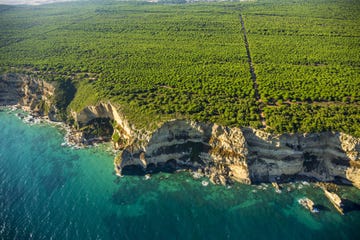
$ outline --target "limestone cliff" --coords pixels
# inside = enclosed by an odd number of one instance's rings
[[[181,120],[176,120],[165,123],[151,135],[148,142],[141,148],[135,148],[130,145],[122,151],[116,168],[120,171],[134,165],[141,166],[145,170],[163,166],[167,164],[173,167],[189,166],[193,168],[200,168],[214,182],[223,184],[234,181],[246,183],[257,182],[282,181],[299,178],[307,178],[322,181],[347,180],[356,186],[360,187],[360,166],[359,161],[360,139],[341,133],[333,133],[329,132],[305,134],[289,134],[275,135],[259,130],[222,127],[215,124],[204,124]]]
[[[360,140],[345,134],[328,132],[318,133],[273,135],[259,130],[249,129],[244,129],[243,131],[249,147],[249,155],[247,161],[249,166],[250,178],[256,181],[271,181],[279,177],[304,176],[323,181],[333,181],[339,179],[346,179],[350,181],[356,186],[360,183],[358,175],[359,168],[354,165],[360,161],[359,154]]]
[[[135,147],[130,145],[121,152],[120,159],[116,167],[120,171],[128,166],[138,165],[145,169],[168,168],[173,169],[187,167],[195,169],[201,169],[205,175],[209,176],[212,181],[216,183],[226,184],[233,180],[246,183],[250,183],[246,160],[247,150],[245,140],[239,129],[231,129],[213,124],[206,124],[189,121],[179,120],[175,120],[164,123],[161,127],[151,134],[148,141],[140,147]]]
[[[95,106],[89,106],[77,113],[72,111],[73,117],[80,127],[85,126],[95,119],[106,118],[115,121],[112,139],[115,147],[121,150],[115,161],[116,169],[119,173],[129,167],[137,166],[147,171],[163,168],[172,169],[187,167],[196,169],[200,169],[216,183],[226,184],[234,180],[239,182],[250,183],[248,168],[246,163],[247,147],[245,139],[240,129],[231,129],[213,124],[208,124],[198,123],[190,121],[178,120],[169,121],[165,123],[153,133],[139,130],[129,124],[125,117],[115,106],[110,103],[100,103]]]
[[[98,135],[109,132],[115,148],[120,150],[114,162],[116,171],[120,174],[135,166],[142,171],[155,171],[159,169],[174,170],[181,168],[191,168],[201,172],[210,178],[213,183],[226,184],[235,181],[245,183],[276,181],[286,181],[296,178],[308,178],[320,181],[332,181],[337,180],[348,181],[360,189],[360,139],[341,133],[328,132],[303,134],[271,134],[264,131],[247,128],[233,128],[184,120],[174,120],[163,123],[154,133],[138,129],[129,123],[119,109],[109,102],[87,107],[79,112],[71,111],[71,115],[79,130],[72,133],[73,141],[88,143],[92,141],[84,141],[84,133],[89,126],[95,126]],[[49,115],[50,119],[56,119],[56,110],[53,100],[55,89],[54,85],[35,78],[19,74],[7,74],[0,77],[0,105],[20,104],[41,115]],[[107,127],[107,131],[100,131],[102,127]]]
[[[129,145],[135,145],[140,143],[142,139],[142,135],[132,126],[128,122],[125,117],[115,106],[110,103],[100,103],[95,106],[89,106],[85,108],[79,112],[71,111],[71,115],[80,128],[88,125],[93,121],[97,119],[105,119],[114,121],[114,125],[112,129],[112,138],[114,145],[114,149],[120,149],[125,147]]]
[[[0,105],[13,105],[20,104],[26,111],[31,111],[35,114],[40,115],[46,115],[53,121],[57,120],[56,115],[57,110],[53,102],[53,97],[55,92],[55,88],[53,84],[49,83],[37,78],[22,74],[5,74],[0,76]]]

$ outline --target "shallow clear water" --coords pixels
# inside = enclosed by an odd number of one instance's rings
[[[360,201],[360,191],[350,187],[341,187],[341,196],[352,201],[355,207],[344,216],[339,215],[319,190],[312,185],[308,186],[298,183],[286,185],[282,194],[277,194],[270,185],[258,186],[235,185],[231,188],[209,185],[205,188],[201,183],[202,179],[195,180],[186,172],[172,174],[162,173],[154,175],[150,180],[145,180],[143,176],[127,176],[119,179],[113,174],[112,155],[105,145],[101,147],[77,150],[61,146],[63,139],[63,132],[57,128],[46,124],[30,125],[25,124],[12,113],[2,110],[0,116],[0,239],[360,239],[360,212],[358,208]],[[322,207],[320,213],[312,214],[299,205],[297,199],[307,195]]]

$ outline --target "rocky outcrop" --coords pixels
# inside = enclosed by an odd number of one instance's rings
[[[247,162],[248,148],[246,140],[242,132],[239,128],[232,128],[224,127],[216,125],[212,125],[212,133],[211,138],[209,143],[211,147],[210,152],[210,162],[213,162],[214,167],[210,168],[210,179],[219,179],[220,183],[224,184],[224,177],[228,182],[235,181],[250,184],[251,180],[249,174]]]
[[[12,77],[11,73],[10,75],[4,75],[0,76],[0,105],[14,105],[18,103],[23,96],[22,88],[23,84],[23,82],[21,79]]]
[[[173,168],[173,169],[186,167],[196,169],[201,169],[205,175],[209,176],[214,183],[226,184],[234,180],[239,182],[250,183],[249,175],[246,162],[247,149],[245,140],[240,129],[231,129],[213,124],[205,124],[181,120],[174,120],[165,123],[151,135],[148,142],[140,147],[128,146],[122,151],[116,168],[120,171],[128,166],[138,165],[146,169],[152,169],[160,167]]]
[[[134,140],[136,139],[139,143],[141,138],[137,131],[132,127],[130,125],[123,114],[114,106],[110,103],[100,103],[94,106],[89,106],[85,108],[79,112],[71,111],[72,117],[80,128],[88,125],[92,122],[97,119],[106,119],[114,121],[113,132],[112,137],[115,149],[125,148],[126,146],[136,144]]]
[[[82,125],[85,125],[92,120],[98,118],[109,118],[115,120],[119,126],[121,126],[130,136],[132,131],[129,124],[126,120],[124,116],[120,113],[117,110],[111,103],[99,103],[98,105],[94,106],[89,106],[77,113],[77,112],[72,111],[72,115],[75,121]]]
[[[56,117],[56,113],[57,111],[53,102],[53,97],[55,92],[55,88],[53,84],[34,77],[22,74],[13,74],[9,73],[0,76],[0,105],[13,105],[20,104],[25,110],[33,112],[33,114],[38,115],[46,115],[53,121],[57,120]]]

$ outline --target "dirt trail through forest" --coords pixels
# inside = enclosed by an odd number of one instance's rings
[[[241,29],[243,33],[244,42],[247,54],[248,60],[251,76],[253,82],[254,96],[257,102],[258,102],[259,114],[261,122],[264,128],[266,127],[266,123],[264,118],[264,114],[261,107],[262,103],[258,89],[257,79],[253,64],[250,52],[250,49],[247,37],[244,20],[243,21],[243,17],[240,13],[239,18],[240,16]]]

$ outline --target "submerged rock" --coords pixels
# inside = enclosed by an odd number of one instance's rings
[[[280,187],[277,182],[272,182],[272,184],[274,188],[276,193],[281,193],[282,192],[280,188]]]
[[[311,212],[313,213],[317,213],[318,211],[318,209],[314,208],[314,203],[311,199],[304,197],[306,198],[302,198],[298,200],[299,204],[303,206],[303,207],[307,209]]]
[[[209,182],[204,180],[202,182],[202,186],[206,187],[207,185],[208,187]]]
[[[342,201],[341,199],[336,193],[330,192],[324,188],[323,188],[325,195],[330,201],[338,212],[342,215],[344,215],[344,213]]]

